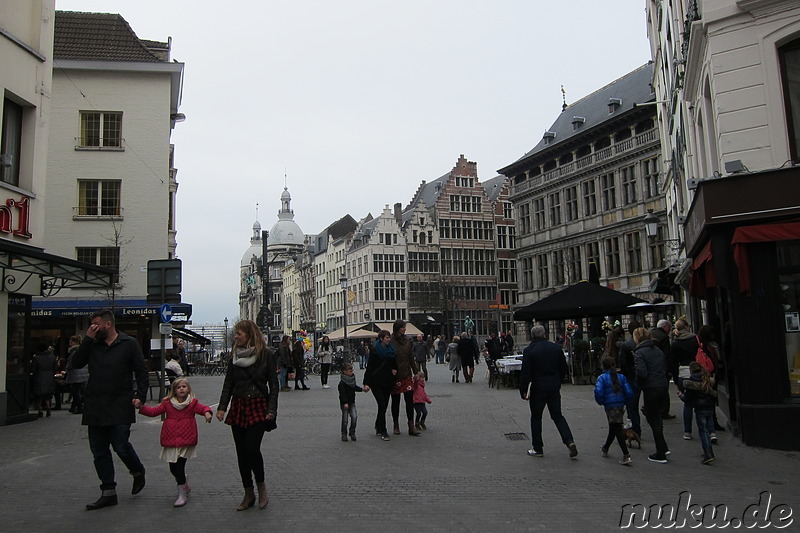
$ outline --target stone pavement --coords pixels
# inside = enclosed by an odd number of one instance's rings
[[[621,455],[615,443],[607,460],[598,453],[608,428],[602,408],[594,403],[591,386],[565,386],[562,390],[564,410],[581,454],[571,461],[546,413],[544,422],[545,458],[526,456],[530,443],[529,411],[516,390],[488,388],[485,379],[485,365],[477,366],[474,384],[453,384],[444,365],[430,364],[428,428],[421,437],[395,436],[387,443],[374,437],[375,404],[371,394],[358,394],[358,442],[340,442],[337,376],[332,376],[330,390],[322,390],[315,375],[308,381],[312,391],[281,393],[279,403],[278,430],[266,435],[263,446],[271,499],[267,510],[233,511],[242,495],[229,428],[222,423],[200,424],[199,458],[188,461],[187,470],[193,489],[186,507],[174,509],[175,485],[166,465],[158,459],[160,421],[140,416],[130,438],[147,468],[147,486],[138,496],[130,496],[131,480],[116,457],[119,505],[90,513],[83,506],[100,496],[85,430],[78,417],[63,410],[31,423],[0,427],[0,523],[3,531],[45,532],[60,531],[142,532],[155,528],[183,531],[314,531],[337,532],[377,531],[381,529],[429,531],[617,531],[623,504],[679,504],[680,492],[689,491],[695,503],[727,506],[730,516],[738,516],[766,490],[772,495],[771,506],[781,503],[800,513],[800,453],[748,448],[726,433],[720,433],[716,464],[702,467],[700,440],[683,441],[680,417],[665,423],[665,433],[672,452],[669,465],[650,463],[645,457],[654,451],[649,427],[644,429],[644,450],[634,450],[631,468],[616,464]],[[222,377],[195,377],[191,379],[195,394],[203,403],[216,406]],[[679,401],[674,398],[672,412],[680,413]],[[797,530],[799,516],[787,530]],[[508,438],[523,433],[524,440]]]

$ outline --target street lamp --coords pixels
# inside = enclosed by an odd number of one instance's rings
[[[658,240],[658,232],[659,220],[658,216],[654,214],[652,209],[649,209],[647,214],[643,219],[646,234],[649,240],[655,244],[659,244],[662,243],[667,244],[672,251],[678,251],[681,247],[681,239],[668,239]]]
[[[340,281],[343,292],[343,306],[344,340],[343,344],[345,351],[347,348],[347,340],[348,342],[347,330],[347,278],[344,276],[340,276]]]
[[[225,317],[224,320],[225,329],[224,344],[225,351],[227,354],[228,348],[228,329],[229,321],[227,317]]]

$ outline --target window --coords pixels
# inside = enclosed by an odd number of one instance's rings
[[[516,268],[516,261],[512,259],[499,259],[499,282],[511,282],[515,283],[517,281]]]
[[[507,219],[513,219],[512,204],[511,202],[504,202],[502,203],[503,211],[503,217]]]
[[[477,213],[481,212],[481,197],[477,196],[461,195],[450,195],[450,210],[453,212],[472,212]]]
[[[594,263],[597,269],[599,276],[600,272],[600,261],[599,242],[590,242],[585,245],[586,258],[589,265]]]
[[[2,119],[2,130],[0,130],[0,152],[2,159],[0,166],[0,177],[3,182],[18,186],[20,175],[20,161],[22,149],[22,135],[23,107],[7,98],[3,100]]]
[[[450,229],[450,223],[449,219],[439,219],[439,225],[440,237],[443,239],[449,239],[451,234]]]
[[[413,252],[409,251],[408,256],[408,272],[413,273],[437,273],[439,270],[438,254],[434,252]]]
[[[643,193],[643,199],[647,200],[656,197],[658,194],[658,157],[641,161]]]
[[[800,158],[800,39],[797,39],[780,48],[779,53],[784,96],[787,120],[789,127],[789,142],[792,161],[797,162]]]
[[[476,178],[468,177],[456,176],[455,183],[457,187],[465,187],[470,188],[474,187],[474,179]]]
[[[541,254],[536,256],[537,269],[538,273],[538,284],[539,288],[549,288],[549,276],[548,259],[546,254]]]
[[[104,216],[117,217],[121,216],[121,181],[117,180],[78,180],[78,201],[77,216]]]
[[[81,136],[79,145],[82,147],[110,147],[121,148],[121,130],[122,112],[95,112],[81,111],[80,116]]]
[[[565,200],[566,214],[565,212],[566,221],[574,221],[578,219],[578,187],[576,184],[575,186],[567,187],[564,192]]]
[[[561,212],[560,193],[556,192],[548,195],[550,214],[550,222],[551,226],[556,226],[561,224]]]
[[[76,259],[83,262],[113,269],[117,273],[115,277],[115,283],[119,283],[119,271],[120,249],[117,247],[78,247],[76,250]]]
[[[542,197],[533,200],[534,220],[535,230],[539,231],[545,229],[545,221],[544,198]]]
[[[405,272],[405,259],[403,254],[373,254],[373,272],[394,272],[401,273]]]
[[[608,210],[617,208],[616,198],[614,173],[610,173],[600,176],[602,193],[603,209]]]
[[[563,285],[565,282],[565,271],[564,254],[563,250],[558,250],[552,253],[552,270],[553,274],[552,278],[555,285]]]
[[[401,280],[374,280],[374,299],[377,301],[405,301],[406,299],[405,281]]]
[[[497,228],[497,247],[502,249],[506,249],[511,247],[509,243],[509,237],[508,232],[509,228],[508,226],[499,225]]]
[[[519,218],[521,230],[521,234],[525,235],[531,232],[530,203],[524,203],[519,206],[519,212],[520,218]]]
[[[567,251],[568,270],[570,283],[574,283],[583,279],[582,275],[581,252],[580,246],[571,246]]]
[[[619,276],[621,272],[620,258],[619,239],[617,236],[612,238],[605,239],[606,272],[608,277],[615,276]]]
[[[534,288],[533,280],[534,280],[534,257],[524,257],[522,260],[523,288],[529,290]]]
[[[632,232],[624,235],[627,260],[628,273],[636,273],[642,271],[641,242],[641,237],[640,232]]]
[[[658,269],[663,268],[665,255],[665,243],[664,226],[658,226],[656,238],[649,242],[649,247],[651,268]]]
[[[597,211],[596,188],[595,180],[592,179],[584,182],[581,184],[583,196],[583,208],[585,216],[595,215]]]
[[[620,170],[623,196],[623,204],[628,205],[637,202],[637,187],[635,173],[635,166],[629,166],[623,168]]]

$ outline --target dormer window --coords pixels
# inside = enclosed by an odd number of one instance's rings
[[[552,143],[556,136],[556,132],[550,131],[546,131],[543,136],[544,144],[548,145]]]
[[[574,116],[572,120],[573,131],[578,129],[585,123],[586,119],[585,117],[575,116]]]
[[[609,114],[611,114],[621,107],[622,103],[622,99],[620,98],[615,98],[611,97],[613,98],[609,98],[608,106]]]

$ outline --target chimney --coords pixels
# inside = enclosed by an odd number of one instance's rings
[[[395,203],[394,206],[394,214],[398,227],[402,227],[402,204],[400,203]]]

